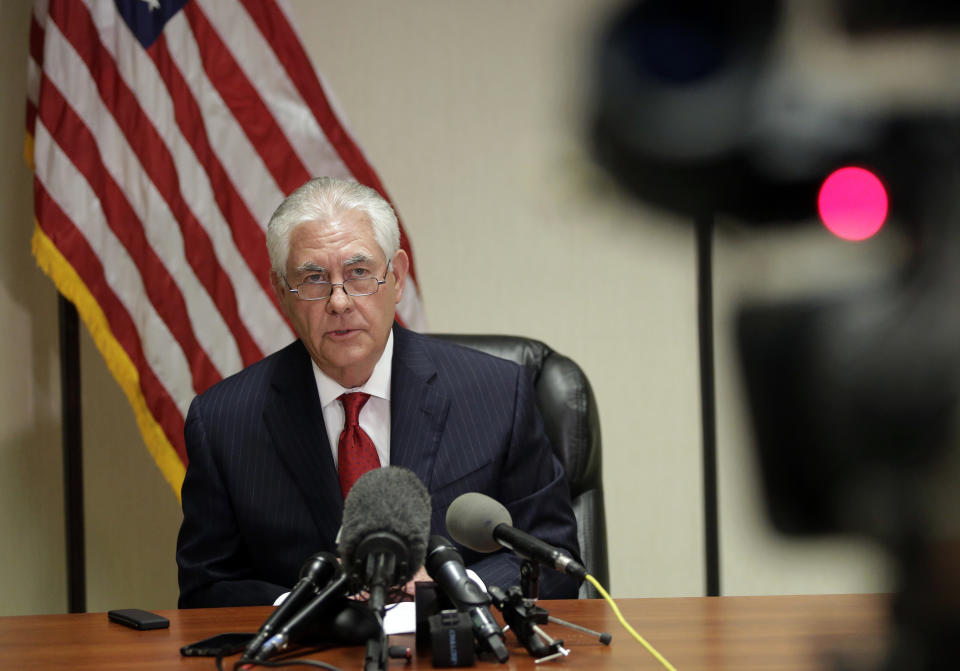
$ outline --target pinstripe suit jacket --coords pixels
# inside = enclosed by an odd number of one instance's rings
[[[319,550],[333,551],[343,512],[343,503],[308,353],[300,340],[216,385],[193,401],[186,421],[185,434],[189,463],[182,490],[183,520],[177,543],[181,607],[270,604],[296,582],[303,560]],[[580,557],[567,483],[545,435],[527,373],[517,364],[395,327],[391,395],[391,463],[414,470],[430,492],[432,504],[431,533],[445,534],[446,507],[460,494],[474,490],[496,498],[508,508],[516,526]],[[484,556],[461,548],[466,563],[489,584],[512,585],[519,581],[519,561],[506,551]],[[541,575],[542,598],[577,597],[577,582],[546,568]]]

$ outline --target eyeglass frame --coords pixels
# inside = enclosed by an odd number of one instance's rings
[[[377,279],[375,276],[371,278],[352,278],[339,283],[323,282],[302,282],[295,288],[290,286],[289,282],[285,274],[282,275],[284,282],[288,288],[288,292],[294,294],[298,300],[305,301],[319,301],[329,299],[333,294],[335,288],[340,287],[346,295],[355,298],[373,295],[379,292],[379,287],[386,283],[386,276],[390,272],[392,265],[392,260],[387,265],[382,279]],[[377,287],[373,292],[360,294],[353,294],[347,291],[347,284],[356,281],[365,281],[373,278],[377,283]],[[326,296],[314,298],[304,298],[300,293],[300,289],[304,284],[314,286],[325,285],[329,285],[330,289],[330,293]]]

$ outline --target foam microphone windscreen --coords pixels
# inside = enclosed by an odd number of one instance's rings
[[[457,497],[448,508],[446,519],[448,533],[455,541],[477,552],[494,552],[503,546],[494,538],[494,529],[502,523],[512,527],[512,517],[505,507],[494,499],[476,492],[470,492]]]
[[[431,504],[428,492],[415,474],[406,468],[387,466],[369,471],[356,481],[345,500],[342,526],[338,548],[344,564],[351,567],[356,565],[358,547],[367,538],[379,533],[395,534],[407,550],[406,557],[398,557],[398,561],[405,561],[411,575],[423,565],[430,531]]]

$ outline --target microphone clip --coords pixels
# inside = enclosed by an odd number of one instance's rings
[[[523,597],[533,600],[539,599],[540,564],[529,559],[524,559],[521,565],[520,574],[520,585]]]
[[[525,597],[521,588],[517,586],[510,587],[506,592],[501,588],[491,584],[488,589],[493,605],[502,613],[504,620],[530,655],[538,660],[538,662],[569,655],[569,650],[563,647],[563,640],[554,639],[541,629],[539,625],[548,624],[549,614],[547,610],[536,605],[532,599]]]

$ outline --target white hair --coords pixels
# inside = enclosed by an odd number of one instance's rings
[[[290,249],[290,238],[293,231],[301,224],[314,221],[327,222],[339,219],[347,213],[354,210],[364,213],[372,227],[375,238],[386,257],[387,263],[391,262],[400,245],[399,227],[396,215],[390,204],[374,189],[353,181],[329,177],[318,177],[307,182],[289,195],[274,212],[267,226],[266,238],[272,271],[284,276]]]

